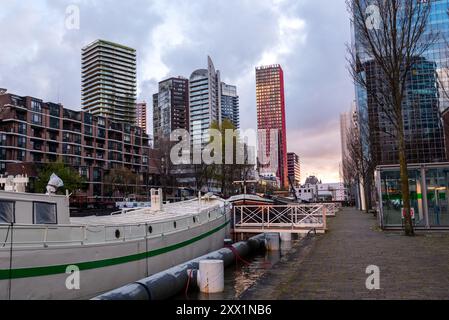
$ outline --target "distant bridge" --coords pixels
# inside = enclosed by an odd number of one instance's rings
[[[334,217],[341,208],[341,204],[327,203],[319,204],[306,204],[284,205],[262,205],[258,206],[250,205],[233,206],[233,229],[234,233],[264,233],[268,232],[291,233],[306,233],[313,231],[320,233],[325,233],[327,229],[327,217]]]

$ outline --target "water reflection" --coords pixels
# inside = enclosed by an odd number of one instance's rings
[[[281,251],[273,252],[264,252],[245,259],[247,261],[251,263],[247,266],[240,262],[233,266],[228,267],[225,271],[225,290],[223,293],[213,294],[204,294],[200,292],[189,292],[187,298],[183,295],[177,298],[181,299],[200,300],[232,300],[237,299],[240,295],[257,281],[266,271],[270,269],[288,255],[294,246],[298,244],[298,239],[291,242],[281,242]]]

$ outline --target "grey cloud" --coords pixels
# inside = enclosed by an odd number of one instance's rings
[[[338,126],[338,114],[349,106],[354,92],[345,67],[345,42],[350,41],[349,24],[343,0],[291,0],[277,1],[278,10],[270,1],[247,0],[141,1],[84,0],[40,1],[3,1],[0,16],[0,24],[9,28],[0,28],[2,47],[0,54],[0,87],[5,87],[19,94],[41,97],[45,100],[58,100],[68,107],[80,108],[80,51],[83,46],[98,38],[103,38],[137,48],[138,59],[140,99],[151,103],[152,94],[156,91],[158,78],[152,70],[160,66],[147,66],[147,58],[159,47],[152,37],[155,29],[167,23],[182,26],[179,31],[185,39],[180,44],[163,47],[160,58],[167,69],[167,76],[182,75],[188,77],[194,69],[206,67],[206,55],[211,55],[217,68],[221,70],[223,79],[239,85],[243,128],[256,127],[255,84],[254,68],[264,53],[276,47],[280,39],[278,24],[280,17],[300,18],[305,24],[306,42],[289,43],[290,52],[278,56],[285,73],[287,113],[287,127],[289,131],[289,150],[299,153],[304,160],[311,161],[310,168],[333,178],[338,171],[339,143],[334,136]],[[79,5],[81,13],[81,30],[68,30],[64,28],[65,7],[73,3]]]

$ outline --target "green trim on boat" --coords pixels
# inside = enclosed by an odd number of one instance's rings
[[[218,227],[194,238],[176,244],[150,251],[131,255],[107,259],[103,260],[75,263],[60,265],[16,269],[11,270],[7,269],[0,270],[0,280],[4,280],[9,279],[11,274],[11,279],[25,278],[43,276],[66,273],[66,268],[71,265],[76,265],[80,271],[100,268],[132,262],[156,256],[182,248],[208,237],[225,228],[230,222],[230,220]]]

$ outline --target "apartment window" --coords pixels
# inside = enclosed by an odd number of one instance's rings
[[[49,111],[50,115],[56,117],[60,117],[60,106],[58,105],[50,104],[49,107]]]
[[[84,131],[85,135],[93,136],[91,135],[93,135],[93,131],[92,126],[85,125],[87,126],[84,127]]]
[[[6,201],[0,200],[0,224],[7,224],[14,223],[15,221],[15,203],[11,201]]]
[[[98,125],[104,127],[105,127],[105,119],[101,118],[98,118]]]
[[[81,144],[81,135],[73,135],[74,142],[80,144]]]
[[[0,148],[0,160],[6,160],[6,149]]]
[[[25,151],[21,150],[18,150],[17,153],[17,160],[20,161],[24,161],[25,159]]]
[[[26,148],[26,137],[19,136],[18,139],[17,146],[20,148]]]
[[[84,114],[84,123],[88,125],[92,125],[93,120],[93,116],[91,114],[85,113]]]
[[[97,136],[98,138],[102,138],[104,139],[106,135],[105,129],[98,128],[97,132]]]
[[[27,133],[27,125],[24,123],[19,123],[18,126],[18,133],[21,134],[26,135]]]
[[[57,213],[56,204],[40,202],[33,202],[33,216],[34,224],[57,224]]]
[[[39,114],[32,114],[32,123],[35,124],[40,124],[38,125],[42,124],[42,116]]]
[[[59,129],[60,125],[59,119],[55,118],[50,118],[50,128],[57,129]]]
[[[7,141],[7,138],[6,134],[1,134],[0,137],[0,145],[5,145],[7,144],[6,139]]]
[[[32,110],[36,112],[41,113],[42,111],[42,106],[41,102],[36,101],[32,101],[31,104]]]
[[[79,175],[88,180],[89,178],[89,171],[88,167],[80,167],[79,170]]]
[[[94,168],[93,173],[93,181],[96,182],[101,182],[101,172],[99,168]]]

